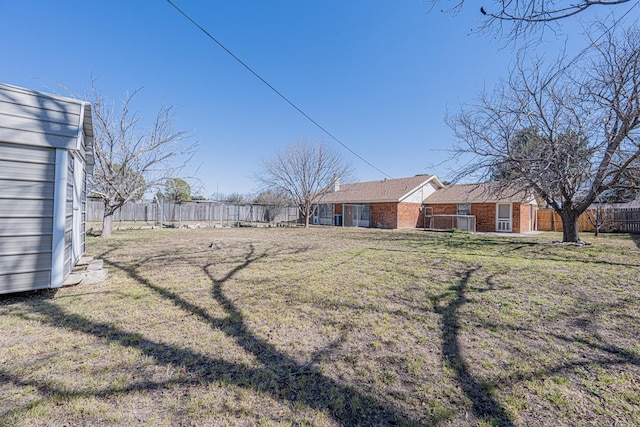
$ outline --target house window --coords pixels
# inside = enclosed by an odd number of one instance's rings
[[[499,204],[498,207],[498,218],[501,219],[510,219],[511,215],[511,205],[509,204]]]
[[[343,219],[344,223],[344,226],[363,227],[369,227],[371,214],[370,205],[366,204],[361,205],[357,204],[352,205],[345,205],[345,211]]]
[[[458,203],[457,206],[457,215],[471,215],[471,204],[469,203]]]
[[[456,219],[456,228],[466,231],[475,231],[475,218],[470,218],[471,212],[471,203],[457,203],[457,215],[460,215]]]
[[[318,206],[318,219],[317,224],[326,225],[334,225],[333,210],[333,204],[322,204]]]
[[[360,214],[360,220],[365,221],[369,221],[370,219],[370,205],[364,205],[361,207]]]

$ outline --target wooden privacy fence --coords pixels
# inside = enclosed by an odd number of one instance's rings
[[[562,218],[552,209],[542,208],[538,210],[538,231],[550,231],[563,232]],[[584,212],[578,219],[578,226],[579,232],[590,231],[595,231],[595,228],[588,217],[588,212]]]
[[[634,233],[640,233],[640,208],[615,208],[613,221],[615,226],[618,227],[616,231]]]
[[[579,217],[578,222],[579,232],[592,232],[596,230],[594,224],[596,216],[605,219],[600,219],[601,225],[600,231],[609,232],[617,232],[640,233],[640,207],[622,207],[605,206],[597,208],[590,209],[585,212]],[[555,231],[559,232],[563,231],[562,221],[560,216],[552,209],[538,209],[538,230],[543,231]]]
[[[128,203],[115,211],[113,218],[114,225],[126,225],[141,226],[145,225],[154,226],[163,226],[170,225],[178,227],[187,226],[213,227],[218,226],[233,226],[267,224],[297,224],[298,208],[294,206],[279,208],[274,208],[270,206],[253,204],[249,205],[239,205],[222,202],[202,201],[196,201],[177,203],[149,201],[137,201]],[[86,217],[86,222],[102,222],[104,214],[104,203],[100,200],[89,200],[87,204]]]

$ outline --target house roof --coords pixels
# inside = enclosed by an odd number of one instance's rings
[[[331,189],[322,196],[318,203],[359,203],[400,202],[418,190],[427,183],[432,182],[436,188],[443,186],[435,175],[420,175],[412,177],[395,179],[387,179],[374,181],[346,184],[340,184],[338,191],[331,191]]]
[[[437,190],[425,199],[424,204],[461,203],[501,202],[514,202],[527,203],[536,200],[525,191],[509,187],[497,182],[490,182],[486,183],[464,184],[450,185]]]

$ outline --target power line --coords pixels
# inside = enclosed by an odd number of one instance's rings
[[[392,178],[392,177],[368,161],[349,147],[306,113],[282,93],[273,86],[247,64],[226,47],[210,33],[170,0],[166,1],[203,33],[252,74],[276,94],[308,120],[335,141],[359,159],[388,178]]]

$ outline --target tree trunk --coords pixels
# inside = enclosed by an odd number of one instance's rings
[[[307,207],[305,207],[305,214],[304,212],[305,222],[304,227],[307,228],[309,227],[309,225],[310,209]]]
[[[112,233],[112,226],[113,212],[107,213],[107,211],[105,211],[105,213],[103,217],[103,223],[101,235],[102,238],[106,238],[111,237]]]
[[[579,242],[579,235],[578,220],[580,213],[571,210],[569,211],[565,211],[560,213],[563,225],[563,242]]]

